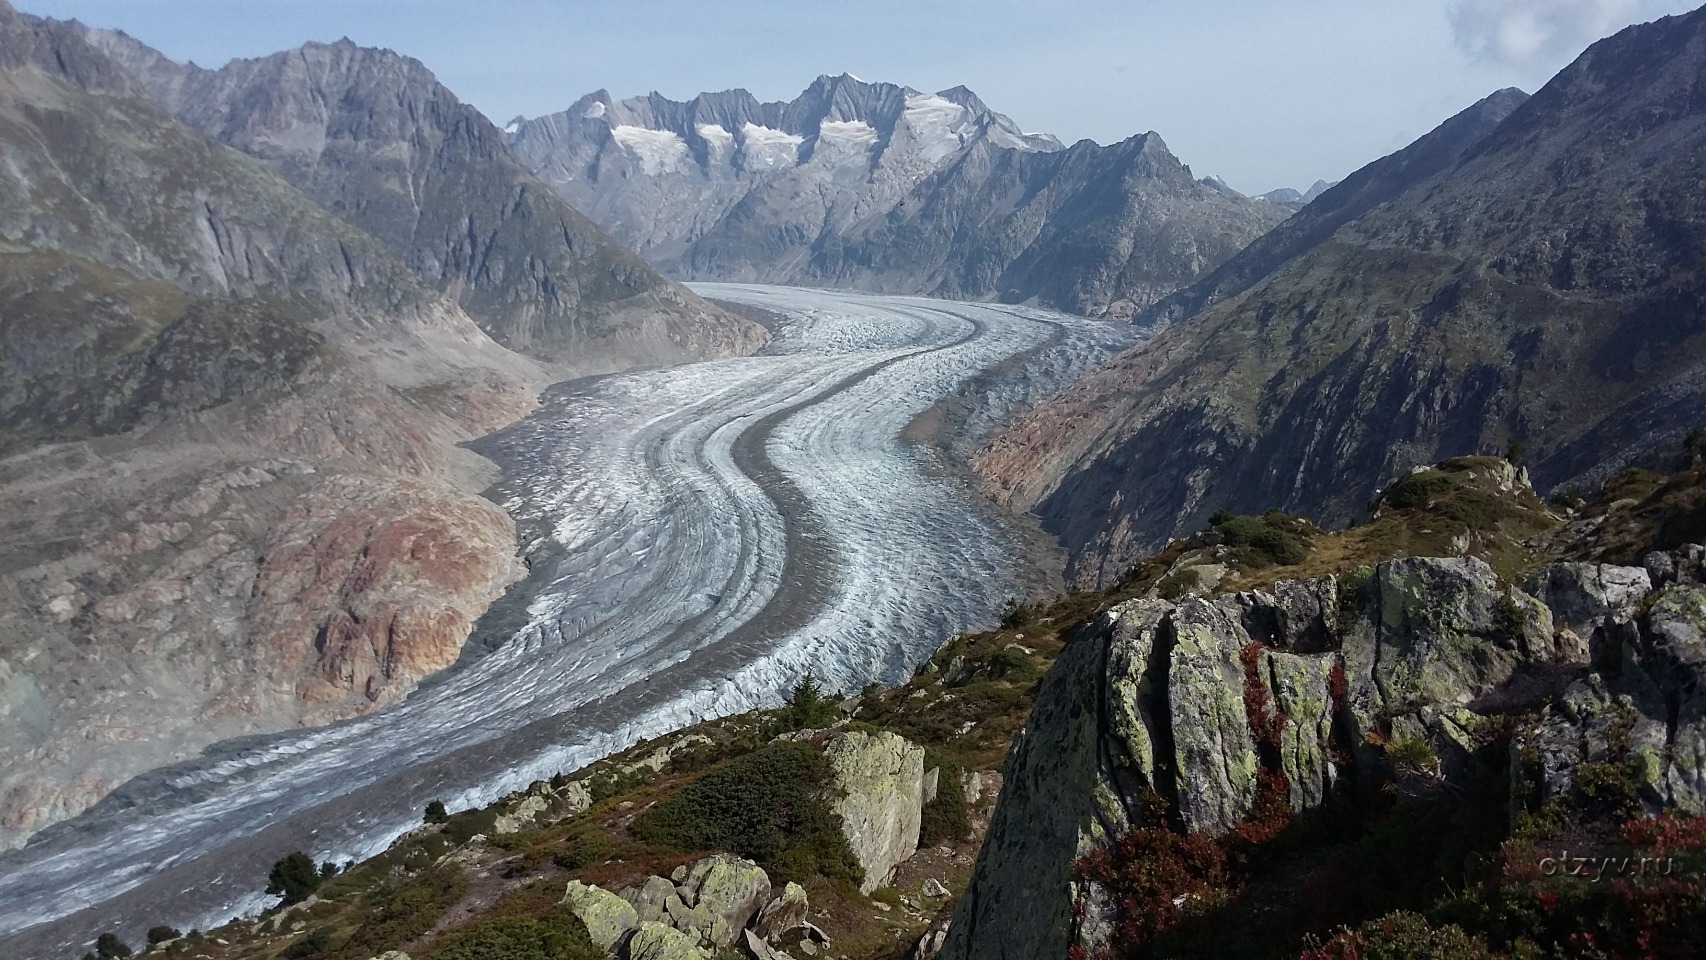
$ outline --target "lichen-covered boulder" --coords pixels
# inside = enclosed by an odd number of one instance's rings
[[[771,884],[765,871],[754,863],[734,856],[719,854],[697,862],[690,867],[680,887],[664,900],[664,909],[676,929],[695,936],[699,942],[721,949],[733,945],[750,920],[759,912],[770,898]]]
[[[531,825],[549,806],[549,801],[543,797],[535,795],[529,795],[522,798],[508,811],[496,817],[493,831],[496,836],[515,833]]]
[[[895,866],[916,852],[923,807],[924,749],[895,734],[852,731],[839,734],[826,745],[825,754],[832,772],[832,784],[838,795],[832,806],[842,820],[848,844],[865,873],[860,891],[868,893],[887,883]]]
[[[1433,707],[1458,707],[1488,693],[1510,678],[1520,661],[1551,657],[1554,624],[1547,608],[1522,591],[1503,585],[1489,566],[1480,559],[1408,557],[1385,562],[1376,567],[1351,623],[1342,624],[1342,654],[1351,684],[1351,705],[1361,734],[1373,728],[1376,719]]]
[[[620,896],[596,886],[588,885],[576,880],[568,884],[562,903],[586,926],[590,939],[599,946],[614,955],[631,930],[639,925],[639,917],[634,907]]]
[[[1179,813],[1187,829],[1217,834],[1232,828],[1252,809],[1259,765],[1242,692],[1244,676],[1239,653],[1251,639],[1225,605],[1194,599],[1182,603],[1171,615],[1175,641],[1169,656],[1169,708],[1178,783]]]
[[[1283,771],[1289,781],[1291,806],[1299,812],[1322,804],[1339,775],[1330,755],[1334,707],[1330,689],[1332,673],[1337,661],[1331,656],[1306,656],[1269,649],[1263,656],[1264,676],[1273,704],[1287,718],[1280,731],[1280,757]]]
[[[633,905],[641,923],[649,921],[660,921],[666,917],[665,903],[669,897],[677,893],[675,884],[665,878],[653,876],[647,879],[642,886],[625,888],[618,896]]]
[[[1659,592],[1648,613],[1649,635],[1639,653],[1628,656],[1622,679],[1645,716],[1668,717],[1675,729],[1659,788],[1664,801],[1686,812],[1697,814],[1706,813],[1706,587],[1692,583],[1677,583]]]
[[[1576,682],[1543,711],[1540,721],[1517,741],[1512,752],[1513,782],[1533,781],[1542,799],[1563,796],[1573,787],[1578,769],[1585,762],[1610,760],[1628,763],[1643,800],[1654,809],[1666,802],[1665,724],[1641,713],[1627,696],[1616,696],[1596,674],[1585,679]]]
[[[1156,740],[1167,709],[1167,690],[1157,688],[1150,670],[1162,621],[1175,609],[1173,604],[1162,600],[1144,599],[1122,604],[1110,612],[1107,657],[1108,713],[1109,737],[1118,766],[1128,768],[1142,784],[1154,784]],[[1112,819],[1123,825],[1124,816],[1123,811]]]
[[[627,960],[710,960],[712,954],[700,946],[696,938],[689,934],[683,933],[665,923],[654,921],[643,921],[627,943]]]
[[[807,891],[797,883],[791,881],[786,884],[782,893],[762,908],[752,927],[755,933],[764,940],[771,940],[797,928],[808,921],[809,905]]]

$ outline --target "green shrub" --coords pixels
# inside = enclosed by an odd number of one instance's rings
[[[590,828],[564,838],[559,850],[552,855],[552,861],[565,870],[576,870],[605,861],[613,854],[616,845],[614,839],[606,830]]]
[[[110,960],[110,958],[124,958],[132,956],[133,952],[129,946],[119,939],[116,934],[110,932],[99,935],[96,941],[94,955],[102,960]]]
[[[1419,775],[1424,776],[1435,775],[1438,771],[1438,756],[1425,738],[1396,734],[1388,740],[1384,750],[1384,756],[1396,774],[1403,776]]]
[[[442,801],[434,799],[427,804],[424,814],[424,822],[429,824],[446,822],[449,817],[445,806]]]
[[[331,927],[320,927],[291,943],[279,956],[280,960],[301,960],[329,952],[335,947],[335,930]]]
[[[1222,511],[1214,515],[1221,521],[1213,524],[1204,537],[1209,543],[1227,546],[1239,551],[1241,560],[1246,566],[1291,565],[1303,562],[1310,552],[1310,544],[1303,531],[1307,527],[1302,521],[1277,511],[1271,511],[1261,516],[1229,515]]]
[[[150,947],[182,937],[181,932],[175,928],[165,925],[157,925],[147,930],[146,939]]]
[[[608,772],[595,775],[587,781],[587,788],[591,801],[596,804],[644,786],[650,781],[652,771],[644,767],[637,767],[631,770],[620,772]]]
[[[301,851],[295,851],[275,862],[269,874],[265,893],[284,897],[281,904],[287,906],[303,901],[317,889],[322,879],[313,860]]]
[[[999,623],[1002,629],[1014,629],[1028,625],[1035,618],[1037,611],[1034,606],[1018,599],[1009,597],[1004,603]]]
[[[453,814],[446,820],[443,834],[452,844],[459,845],[467,844],[475,835],[489,836],[494,832],[497,815],[496,809],[470,809]]]
[[[634,823],[634,831],[641,839],[683,851],[724,849],[758,862],[780,879],[800,879],[813,871],[832,879],[858,880],[861,872],[842,834],[839,818],[830,810],[825,796],[831,778],[828,762],[816,747],[802,743],[774,743],[747,755],[723,763],[641,815]]]
[[[453,932],[440,947],[429,955],[430,960],[607,960],[604,951],[592,942],[580,920],[563,910],[556,910],[543,917],[499,916],[476,922]]]
[[[825,694],[812,673],[807,672],[792,690],[779,718],[787,730],[819,729],[834,723],[838,712],[836,699]]]
[[[1172,601],[1177,600],[1201,586],[1202,578],[1200,570],[1194,567],[1184,567],[1169,573],[1156,584],[1157,595],[1162,599]]]
[[[901,903],[901,895],[898,889],[892,886],[885,886],[874,889],[868,897],[873,901],[893,907],[899,907]]]
[[[1446,473],[1430,468],[1409,475],[1390,486],[1382,498],[1385,504],[1395,509],[1405,510],[1423,507],[1436,497],[1452,488],[1454,483]]]
[[[925,770],[935,767],[939,771],[937,796],[922,810],[920,837],[920,847],[962,840],[970,834],[971,828],[962,787],[965,772],[959,764],[933,751],[926,751]]]
[[[437,923],[442,913],[459,900],[467,888],[467,882],[460,869],[454,866],[433,867],[400,886],[377,891],[369,898],[366,919],[347,942],[340,954],[361,960],[378,955],[430,931]]]

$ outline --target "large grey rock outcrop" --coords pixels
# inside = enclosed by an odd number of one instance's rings
[[[575,880],[569,883],[561,902],[585,925],[590,939],[599,946],[614,955],[629,933],[640,925],[639,917],[634,907],[619,896],[604,889]]]
[[[886,884],[895,866],[916,852],[923,807],[924,749],[895,734],[852,731],[838,735],[826,745],[825,754],[832,772],[832,786],[838,795],[831,808],[841,817],[848,844],[865,873],[860,889],[866,893]]]
[[[764,906],[756,918],[752,928],[756,935],[766,940],[774,940],[808,922],[809,900],[806,890],[797,883],[790,881],[785,886],[782,894]]]
[[[667,924],[655,921],[643,921],[628,942],[626,952],[627,960],[710,960],[712,953],[701,947],[696,937],[679,931]]]
[[[1475,706],[1496,701],[1529,675],[1586,670],[1558,644],[1554,613],[1531,596],[1504,583],[1479,559],[1401,558],[1345,575],[1208,600],[1135,599],[1109,610],[1088,634],[1067,645],[1040,687],[1035,711],[1008,753],[1002,794],[967,892],[960,900],[940,955],[951,958],[1064,956],[1074,941],[1092,950],[1113,926],[1115,906],[1094,885],[1075,885],[1074,859],[1140,822],[1150,798],[1159,796],[1191,829],[1213,833],[1230,829],[1250,812],[1263,761],[1283,774],[1294,811],[1320,807],[1358,764],[1382,764],[1381,751],[1362,742],[1368,731],[1421,737],[1447,762],[1429,776],[1446,776],[1474,750]],[[1701,676],[1706,654],[1706,588],[1673,586],[1653,609],[1656,634],[1617,683],[1630,690],[1636,678],[1654,691],[1647,699],[1661,703],[1682,676]],[[1538,735],[1555,758],[1552,789],[1563,789],[1567,771],[1594,752],[1610,709],[1581,694],[1573,707],[1559,707]],[[1641,581],[1623,568],[1543,572],[1562,610],[1588,609],[1599,596],[1609,623],[1631,613],[1632,591],[1591,586]],[[1652,792],[1668,791],[1684,809],[1702,763],[1672,749],[1667,767],[1654,766]],[[1664,748],[1662,715],[1644,707],[1631,742],[1656,759]],[[1251,721],[1280,718],[1277,739],[1259,743]],[[1245,683],[1259,683],[1265,716],[1250,717]],[[1640,695],[1605,689],[1603,697],[1639,705]],[[1706,697],[1692,715],[1706,720]],[[1706,722],[1697,741],[1706,749]]]
[[[718,854],[700,861],[690,867],[683,882],[676,887],[676,896],[665,899],[664,908],[675,928],[698,938],[701,943],[719,950],[733,945],[749,922],[770,899],[771,885],[767,873],[753,862],[730,855]]]

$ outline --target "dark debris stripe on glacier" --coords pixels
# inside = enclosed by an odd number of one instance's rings
[[[698,291],[785,315],[774,343],[759,355],[599,378],[559,386],[534,416],[479,445],[505,466],[506,479],[494,493],[525,529],[543,534],[528,552],[538,569],[508,615],[524,625],[508,640],[462,662],[391,708],[334,726],[218,745],[199,760],[140,778],[89,813],[0,858],[0,955],[23,958],[75,952],[91,930],[169,923],[206,928],[271,900],[259,894],[267,864],[293,848],[340,860],[373,854],[414,823],[430,798],[457,808],[480,803],[696,720],[772,703],[808,667],[836,689],[902,676],[950,634],[991,620],[1027,562],[1011,536],[934,467],[930,450],[899,441],[909,421],[989,370],[1001,369],[1001,382],[977,384],[979,402],[1007,408],[1031,401],[1136,337],[1131,329],[1024,308],[745,285],[705,284]]]

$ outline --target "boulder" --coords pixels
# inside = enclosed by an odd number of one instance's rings
[[[549,807],[549,803],[545,798],[534,795],[528,795],[515,804],[509,811],[495,818],[494,835],[513,834],[533,824],[539,815]]]
[[[679,891],[664,900],[664,909],[676,929],[697,937],[698,941],[718,949],[730,947],[737,941],[740,933],[770,898],[771,886],[767,874],[754,863],[730,855],[718,854],[692,864],[681,886],[686,895]]]
[[[1330,692],[1330,677],[1337,660],[1328,656],[1308,656],[1268,649],[1263,656],[1263,677],[1273,704],[1287,719],[1280,732],[1280,757],[1283,770],[1290,784],[1290,798],[1293,809],[1299,811],[1319,806],[1325,799],[1338,777],[1338,769],[1331,759],[1333,704]]]
[[[742,945],[748,955],[754,960],[791,960],[788,954],[774,948],[752,930],[742,930]]]
[[[620,892],[619,896],[634,907],[641,923],[649,921],[662,921],[667,915],[664,903],[672,896],[677,895],[676,886],[665,878],[653,876],[639,887],[630,887]]]
[[[834,736],[824,750],[832,772],[832,785],[838,796],[832,807],[841,818],[848,844],[865,873],[860,892],[868,893],[887,883],[895,866],[915,853],[921,824],[924,790],[924,749],[895,734],[851,731]]]
[[[1654,576],[1648,569],[1586,563],[1553,563],[1533,575],[1525,587],[1552,612],[1555,625],[1573,635],[1569,647],[1585,641],[1588,662],[1609,667],[1621,662],[1624,648],[1639,642],[1635,623],[1642,600],[1653,590]],[[1561,656],[1570,651],[1559,649]]]
[[[752,928],[758,936],[766,940],[773,940],[807,923],[809,904],[806,890],[798,884],[790,881],[786,885],[782,894],[773,900],[760,911]]]
[[[590,940],[614,956],[629,932],[636,928],[640,922],[634,906],[615,894],[596,886],[587,885],[577,880],[569,882],[562,902],[586,926]]]
[[[1181,604],[1171,616],[1175,641],[1169,656],[1168,703],[1179,789],[1179,812],[1188,830],[1220,834],[1232,828],[1251,810],[1259,766],[1243,697],[1243,668],[1238,657],[1251,638],[1224,605],[1194,598]]]
[[[627,960],[711,960],[712,954],[701,947],[693,936],[681,932],[665,923],[654,921],[642,921],[627,944]]]

